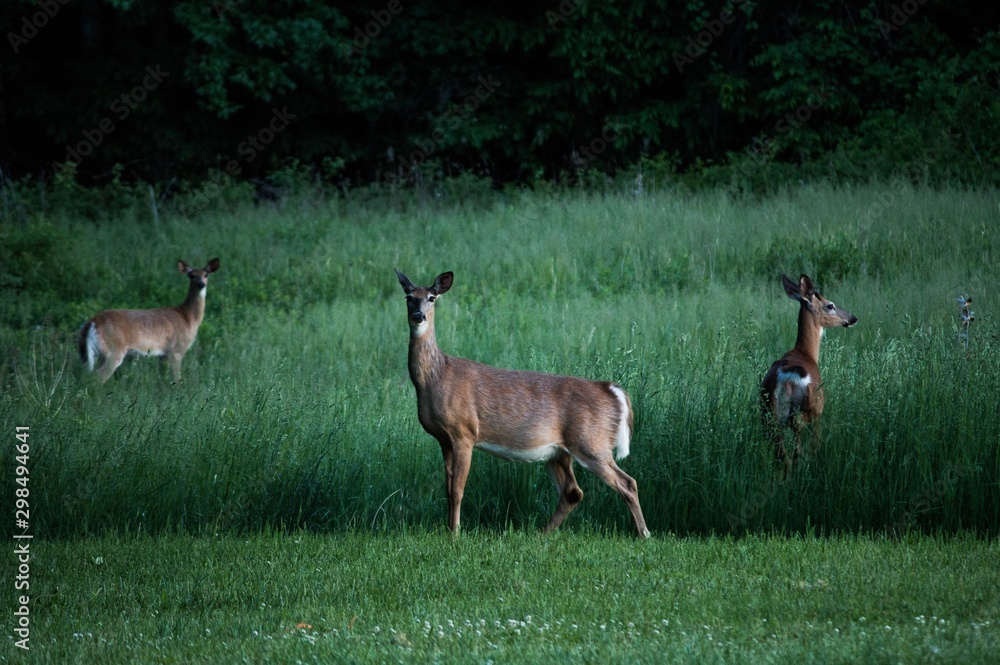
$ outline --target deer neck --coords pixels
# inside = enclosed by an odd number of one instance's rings
[[[192,282],[185,300],[177,309],[188,319],[200,323],[203,317],[205,309],[205,295],[207,287],[198,287]]]
[[[817,323],[813,314],[805,305],[800,307],[798,322],[798,329],[795,349],[810,358],[813,362],[818,364],[821,340],[823,335],[823,328]]]
[[[419,394],[429,390],[438,383],[445,366],[445,356],[437,346],[433,320],[429,317],[425,328],[411,328],[410,333],[408,364],[410,376]]]

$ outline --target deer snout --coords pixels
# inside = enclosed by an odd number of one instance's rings
[[[849,319],[843,323],[844,327],[851,327],[856,324],[858,320],[856,316],[852,315],[851,315]]]
[[[412,323],[417,324],[422,323],[426,321],[426,316],[421,310],[415,310],[411,315],[410,319]]]

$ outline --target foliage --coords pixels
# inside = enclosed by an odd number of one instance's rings
[[[902,3],[866,0],[796,4],[783,0],[618,4],[568,0],[548,5],[492,2],[472,8],[450,1],[330,4],[319,0],[271,3],[255,0],[59,3],[57,15],[38,28],[31,23],[39,7],[23,0],[0,7],[14,54],[5,64],[0,124],[6,137],[0,163],[8,172],[54,175],[54,164],[78,160],[84,184],[109,182],[114,164],[124,164],[121,176],[161,185],[233,166],[232,177],[257,179],[294,161],[319,169],[325,160],[343,160],[336,181],[361,185],[384,180],[432,157],[447,173],[468,172],[500,182],[602,182],[584,170],[613,174],[664,155],[684,172],[726,165],[761,141],[785,169],[779,182],[818,177],[853,180],[888,176],[925,157],[928,177],[942,182],[997,183],[1000,146],[994,130],[1000,115],[1000,9],[972,3]],[[952,137],[946,149],[923,154],[942,134]],[[742,184],[752,172],[737,169],[721,179]],[[276,112],[288,120],[278,131],[272,123]],[[67,47],[83,55],[65,62]]]

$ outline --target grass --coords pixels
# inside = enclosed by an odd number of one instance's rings
[[[425,661],[488,661],[989,662],[997,648],[997,532],[1000,527],[1000,356],[994,315],[1000,214],[995,191],[936,190],[894,183],[848,188],[801,186],[759,201],[714,193],[653,193],[643,197],[507,193],[478,203],[294,199],[275,207],[236,204],[194,219],[163,215],[157,227],[125,218],[93,223],[57,210],[24,224],[0,225],[0,348],[11,351],[0,367],[0,433],[30,425],[33,659],[39,662]],[[577,474],[586,498],[553,537],[540,537],[557,499],[544,469],[475,455],[462,509],[464,534],[455,542],[443,530],[446,509],[439,447],[419,426],[407,372],[405,307],[393,266],[423,285],[453,269],[456,284],[436,306],[437,338],[444,351],[495,365],[619,380],[632,396],[638,428],[624,470],[636,479],[653,540],[639,544],[622,500],[583,470]],[[782,273],[808,273],[827,296],[860,318],[856,327],[827,334],[820,362],[827,394],[822,437],[807,445],[804,463],[786,483],[757,418],[756,390],[766,368],[795,341],[795,306],[780,290]],[[206,318],[176,386],[153,361],[130,361],[103,387],[76,360],[72,331],[100,309],[180,303],[186,288],[175,261],[204,262],[217,255],[222,262],[209,287]],[[959,337],[958,295],[973,295],[976,313],[967,348]],[[16,467],[12,445],[0,447],[5,469]],[[0,478],[4,496],[17,488],[12,471]]]
[[[638,428],[625,470],[636,478],[651,530],[676,533],[821,532],[978,531],[995,535],[1000,518],[1000,406],[995,387],[1000,365],[991,296],[998,291],[996,260],[998,210],[993,192],[915,189],[894,184],[889,203],[882,189],[802,187],[765,200],[733,199],[723,194],[656,194],[641,198],[508,194],[482,205],[300,200],[275,208],[247,206],[193,221],[172,217],[155,228],[121,219],[96,224],[55,217],[4,230],[11,298],[1,308],[0,347],[12,349],[11,361],[0,366],[0,426],[33,426],[32,476],[44,479],[32,496],[39,533],[63,537],[121,531],[405,528],[438,526],[445,516],[438,445],[418,425],[407,371],[405,307],[392,267],[400,267],[419,284],[454,269],[456,283],[437,308],[438,339],[444,351],[501,366],[621,381],[633,398]],[[828,333],[821,358],[827,401],[821,445],[808,446],[806,463],[789,484],[781,484],[757,415],[756,388],[767,366],[794,343],[796,307],[781,291],[780,273],[809,272],[823,293],[859,317],[857,327]],[[196,264],[218,254],[222,266],[209,287],[206,319],[175,388],[151,360],[127,363],[105,387],[79,369],[71,334],[89,316],[108,307],[150,307],[182,301],[185,284],[174,268],[179,257]],[[555,494],[543,469],[476,456],[463,509],[467,525],[540,527],[553,509]],[[585,499],[566,526],[628,531],[628,515],[617,496],[581,472]],[[958,340],[958,294],[972,294],[978,306],[968,351]]]
[[[247,537],[116,536],[38,544],[33,571],[39,580],[30,660],[37,663],[262,662],[699,662],[845,663],[992,662],[1000,643],[996,589],[1000,581],[1000,557],[996,547],[970,537],[887,539],[836,537],[826,539],[755,537],[740,539],[658,537],[646,542],[588,533],[562,533],[549,537],[523,531],[466,533],[455,542],[442,530],[414,533],[378,534],[362,531],[334,535],[260,534]]]

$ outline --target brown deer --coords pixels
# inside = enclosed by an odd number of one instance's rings
[[[474,448],[511,461],[544,462],[559,493],[558,505],[545,530],[553,532],[584,497],[574,475],[573,459],[597,476],[619,494],[630,508],[639,537],[650,536],[640,508],[636,481],[620,469],[614,460],[628,456],[633,424],[632,408],[625,392],[616,384],[535,372],[500,369],[444,354],[437,346],[434,324],[434,305],[437,298],[452,288],[453,272],[441,273],[430,287],[416,287],[401,271],[395,270],[406,296],[410,334],[408,360],[409,373],[416,390],[419,423],[439,441],[444,459],[450,530],[457,534],[460,526],[460,509]]]
[[[797,283],[782,274],[783,286],[788,297],[800,303],[797,338],[794,348],[772,364],[762,382],[760,390],[761,408],[765,421],[772,420],[775,433],[775,456],[785,464],[785,478],[790,474],[801,453],[801,430],[803,425],[813,425],[814,440],[819,441],[819,420],[824,406],[824,395],[818,364],[821,339],[825,328],[834,327],[851,327],[857,323],[857,318],[823,297],[815,290],[809,277],[803,273]],[[788,457],[784,444],[783,427],[790,427],[794,433],[795,445],[792,457]]]
[[[193,343],[204,315],[208,275],[219,270],[219,258],[213,258],[204,269],[193,269],[183,261],[178,261],[178,270],[190,279],[187,297],[181,305],[154,309],[123,309],[102,311],[82,326],[79,341],[80,355],[88,370],[93,371],[98,363],[101,382],[106,382],[121,364],[126,356],[136,355],[166,357],[170,364],[175,382],[179,379],[182,359]]]

